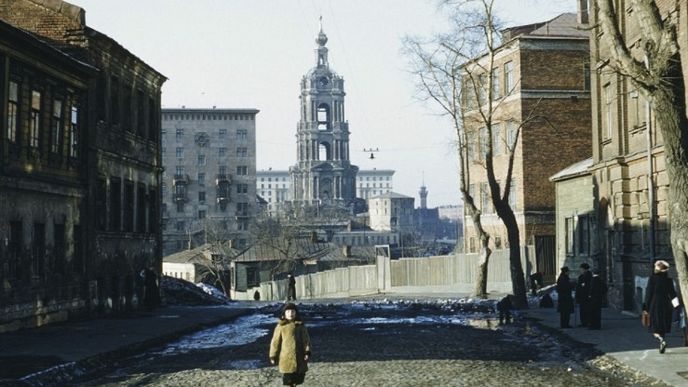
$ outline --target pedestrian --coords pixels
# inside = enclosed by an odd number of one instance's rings
[[[294,277],[292,273],[288,273],[288,289],[287,300],[290,301],[295,301],[296,299],[296,291],[295,286],[296,282]]]
[[[556,285],[556,290],[558,294],[557,312],[560,314],[560,328],[570,328],[570,316],[574,311],[574,303],[572,295],[573,286],[572,286],[569,275],[569,268],[566,266],[562,267]]]
[[[537,272],[530,275],[531,289],[531,295],[536,297],[538,289],[542,288],[543,284],[543,273],[541,272]]]
[[[659,352],[664,353],[667,345],[665,339],[665,335],[670,332],[671,328],[673,307],[672,301],[678,305],[678,300],[674,300],[676,297],[673,281],[668,275],[669,263],[663,260],[657,260],[654,265],[654,272],[650,277],[647,285],[645,299],[643,306],[643,311],[648,311],[650,318],[650,327],[655,338],[659,339]]]
[[[590,306],[589,302],[590,298],[590,284],[592,277],[589,264],[583,262],[580,266],[580,275],[579,275],[575,290],[575,300],[578,305],[579,303],[580,319],[580,326],[589,326],[590,314]]]
[[[510,295],[507,295],[500,300],[496,305],[499,317],[499,325],[510,324],[512,319],[511,310],[513,306]]]
[[[156,307],[160,304],[159,281],[154,267],[150,266],[142,271],[141,275],[143,276],[144,282],[144,304],[148,309],[152,309]]]
[[[589,329],[596,330],[601,329],[601,314],[602,306],[606,298],[607,288],[604,280],[600,275],[599,269],[595,269],[593,272],[590,284],[589,301]]]
[[[283,385],[295,386],[304,383],[305,374],[308,369],[308,362],[311,354],[310,339],[306,328],[299,314],[295,304],[291,303],[286,303],[274,332],[271,342],[269,356],[271,364],[278,364],[279,370],[283,375]]]

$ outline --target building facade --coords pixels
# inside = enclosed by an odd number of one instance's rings
[[[232,240],[236,247],[245,246],[250,238],[250,226],[256,215],[256,130],[255,121],[258,110],[252,109],[162,109],[162,150],[164,171],[163,176],[163,199],[162,214],[165,255],[202,244],[216,238]]]
[[[670,239],[668,188],[670,183],[665,161],[664,140],[654,118],[654,112],[641,92],[628,78],[616,73],[609,65],[613,48],[605,44],[601,31],[598,26],[591,35],[592,95],[592,164],[589,170],[595,189],[595,209],[592,215],[597,231],[595,235],[599,248],[596,254],[590,256],[590,263],[604,274],[609,285],[609,301],[613,306],[636,312],[640,310],[647,281],[652,272],[652,264],[655,259],[665,259],[673,263]],[[640,48],[644,41],[630,1],[621,1],[616,4],[620,21],[621,31],[628,45],[633,47],[631,54],[639,61],[643,62],[643,52]],[[660,13],[678,12],[679,20],[677,34],[682,59],[688,57],[688,34],[688,12],[684,7],[674,8],[678,3],[657,1]],[[596,7],[591,7],[591,25],[597,25],[598,17]],[[684,79],[688,66],[688,61],[682,60]]]
[[[267,212],[269,216],[276,216],[284,210],[284,205],[292,201],[291,193],[292,185],[290,173],[286,170],[274,170],[271,168],[267,170],[261,170],[256,172],[256,193],[267,202]]]
[[[6,242],[1,251],[4,256],[3,297],[0,330],[9,330],[64,320],[74,316],[130,310],[140,305],[143,288],[137,277],[142,268],[152,267],[161,270],[160,195],[160,89],[166,78],[109,37],[87,26],[83,9],[62,1],[13,0],[1,3],[3,74],[0,94],[7,119],[2,120],[2,169],[0,181],[0,236]]]
[[[357,197],[366,200],[371,197],[394,191],[393,180],[394,170],[386,169],[379,169],[381,170],[375,169],[369,170],[359,170],[356,180],[357,193]]]
[[[392,192],[376,196],[368,199],[369,226],[374,230],[379,231],[396,231],[400,233],[410,233],[414,232],[414,198],[396,193]]]
[[[503,31],[503,43],[497,50],[492,88],[496,106],[492,128],[492,139],[488,139],[486,127],[480,124],[477,108],[482,102],[480,96],[475,100],[467,101],[468,156],[471,179],[469,190],[482,212],[482,224],[491,236],[491,249],[508,249],[506,229],[492,207],[483,160],[488,140],[493,143],[493,158],[496,177],[503,184],[508,168],[508,149],[515,147],[511,189],[508,199],[519,225],[521,244],[534,246],[537,258],[526,266],[526,274],[536,271],[544,272],[548,280],[553,280],[556,273],[554,244],[555,236],[555,199],[554,184],[547,178],[565,167],[588,156],[590,152],[590,116],[589,51],[588,34],[575,14],[563,14],[547,22],[515,27]],[[479,244],[470,218],[466,217],[464,223],[464,251],[471,253],[477,251]],[[474,62],[484,67],[487,57],[477,57]]]
[[[289,168],[292,179],[292,197],[295,204],[303,206],[318,205],[352,206],[356,193],[356,175],[359,169],[350,163],[349,138],[350,133],[345,113],[345,101],[344,80],[331,69],[328,60],[327,37],[321,28],[315,42],[319,45],[316,50],[316,65],[301,79],[300,110],[300,119],[297,130],[297,164]]]

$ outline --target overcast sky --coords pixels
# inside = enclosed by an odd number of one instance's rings
[[[69,0],[85,9],[87,24],[111,37],[169,78],[163,88],[162,107],[235,108],[257,108],[257,169],[287,169],[296,159],[295,133],[299,114],[299,81],[314,64],[318,19],[322,14],[324,31],[328,35],[329,61],[332,68],[345,79],[346,108],[351,134],[351,162],[363,169],[395,169],[394,191],[418,198],[417,191],[424,178],[429,191],[428,206],[459,203],[456,154],[452,149],[453,133],[447,120],[435,114],[437,110],[414,99],[414,79],[408,72],[407,59],[400,52],[402,37],[406,35],[426,36],[441,31],[446,24],[446,17],[438,11],[434,0],[85,0]],[[497,0],[498,14],[509,26],[549,20],[562,12],[576,12],[576,0]],[[380,148],[373,161],[363,148]]]

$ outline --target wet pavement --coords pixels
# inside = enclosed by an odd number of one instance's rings
[[[453,300],[394,302],[383,300],[301,305],[301,310],[311,337],[313,353],[305,385],[315,386],[501,386],[506,382],[511,386],[600,386],[655,385],[651,381],[634,379],[632,375],[617,371],[614,363],[590,365],[600,355],[590,346],[582,345],[516,317],[516,323],[498,327],[494,318],[493,301],[470,303]],[[278,370],[268,363],[267,352],[279,305],[273,304],[259,309],[252,315],[239,318],[235,321],[186,336],[174,342],[124,359],[94,374],[74,380],[75,384],[89,386],[157,385],[162,386],[273,386],[281,384]],[[601,371],[598,367],[607,367],[608,372]]]

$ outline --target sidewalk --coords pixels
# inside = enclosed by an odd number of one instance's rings
[[[160,308],[150,312],[134,312],[130,315],[62,323],[36,328],[0,334],[0,385],[5,381],[16,379],[53,367],[64,365],[68,367],[82,367],[88,365],[101,365],[111,360],[169,341],[186,334],[230,321],[240,316],[251,313],[253,308],[247,304],[238,302],[225,306],[171,306]]]
[[[639,317],[625,314],[610,308],[603,308],[601,330],[589,330],[585,328],[580,328],[561,329],[560,331],[578,342],[592,344],[600,351],[635,370],[673,386],[688,386],[688,347],[683,346],[683,337],[674,324],[671,332],[666,339],[668,346],[665,354],[660,354],[658,350],[658,341],[641,325]],[[523,316],[532,318],[546,326],[559,329],[559,316],[555,308],[544,309],[538,308],[533,308],[523,312]]]

